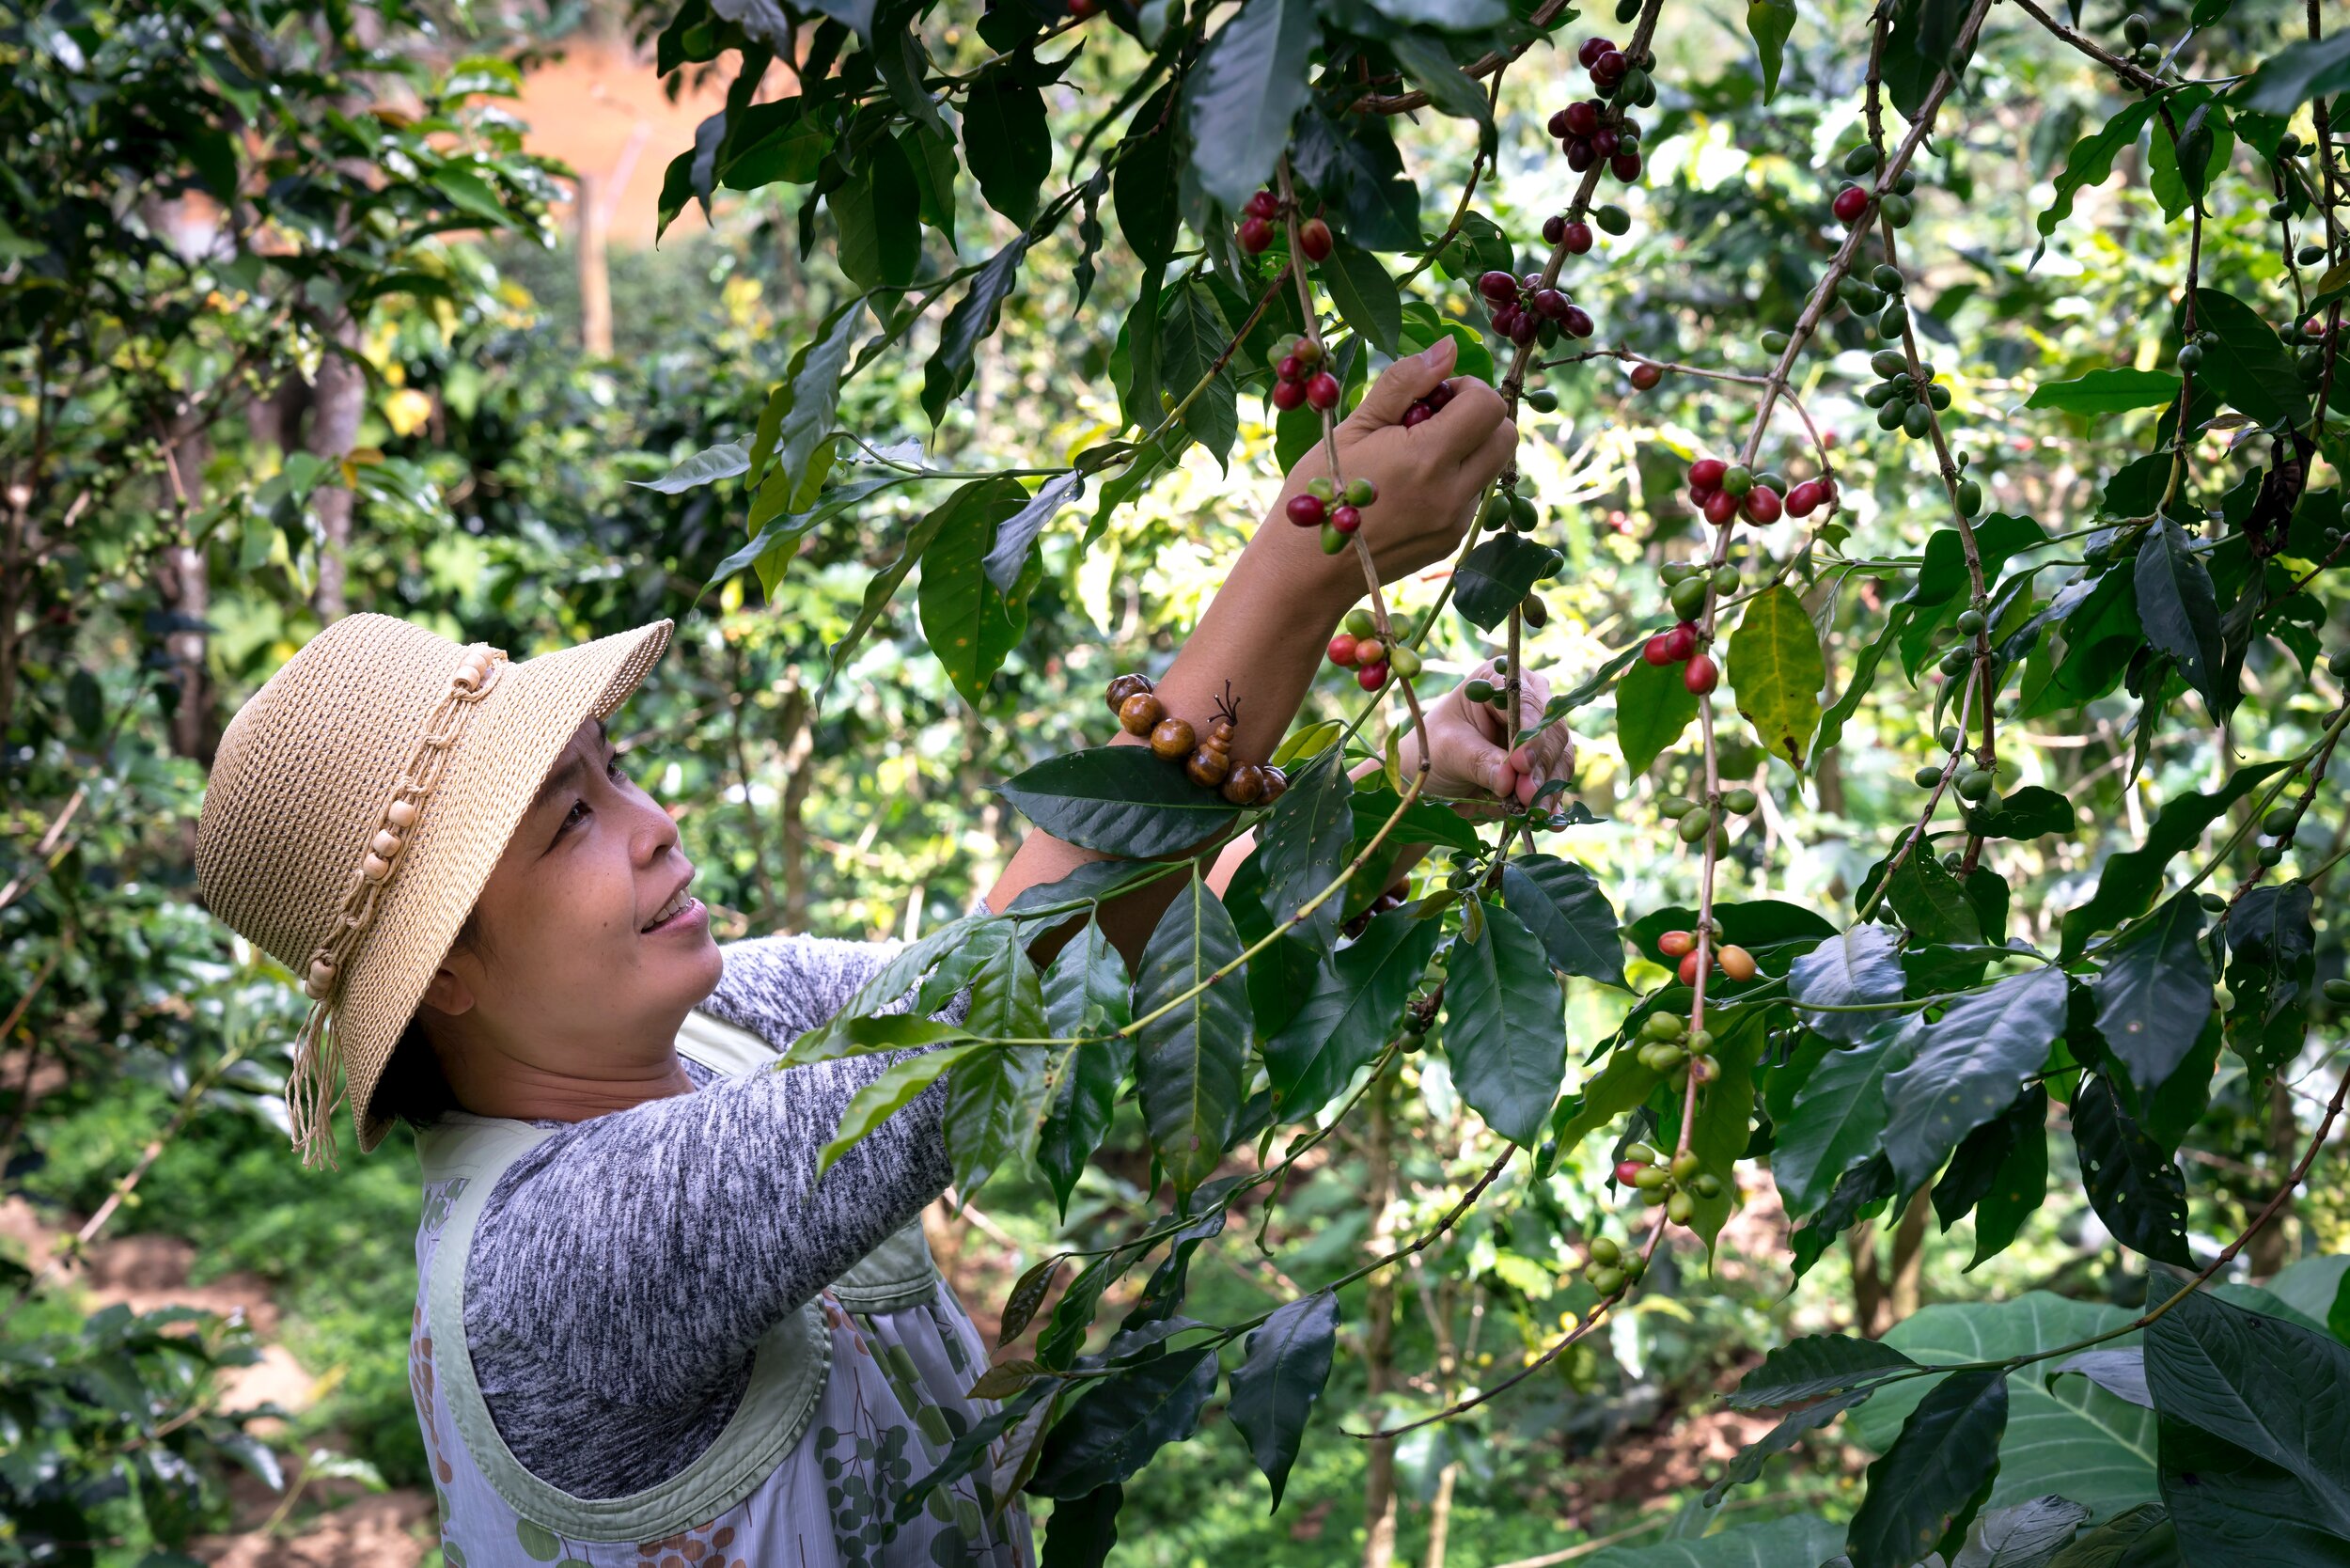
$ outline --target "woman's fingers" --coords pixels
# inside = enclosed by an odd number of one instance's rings
[[[1519,445],[1517,430],[1512,421],[1502,417],[1475,445],[1465,447],[1460,454],[1462,473],[1480,491],[1489,484],[1508,467],[1517,452]],[[1505,410],[1499,395],[1480,384],[1471,384],[1491,400],[1496,412]],[[1467,400],[1457,394],[1446,415]]]
[[[1449,374],[1457,358],[1458,342],[1449,335],[1440,337],[1428,350],[1395,360],[1374,382],[1348,421],[1366,431],[1400,423],[1412,403],[1431,391]],[[1488,395],[1499,399],[1487,388]]]
[[[1452,399],[1433,417],[1418,427],[1417,435],[1435,441],[1434,454],[1464,465],[1475,458],[1480,464],[1500,432],[1515,431],[1506,416],[1508,408],[1498,392],[1480,380],[1465,377],[1455,383]],[[1506,455],[1479,482],[1480,487],[1501,470]],[[1514,452],[1516,444],[1513,432],[1505,445],[1505,452]]]

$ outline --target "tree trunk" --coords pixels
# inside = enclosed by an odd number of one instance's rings
[[[1856,1335],[1874,1339],[1885,1329],[1885,1294],[1877,1245],[1878,1224],[1873,1219],[1861,1221],[1847,1231],[1844,1240],[1850,1262],[1853,1293],[1853,1325]]]
[[[603,206],[603,180],[598,175],[584,172],[578,176],[575,197],[575,243],[582,321],[582,346],[588,356],[606,359],[613,353],[613,331],[607,258],[606,220]]]
[[[808,929],[809,895],[807,869],[807,834],[804,812],[815,772],[809,724],[810,704],[806,690],[795,683],[787,693],[777,729],[777,741],[787,773],[778,813],[782,882],[781,930],[803,933]]]
[[[1368,1203],[1372,1221],[1370,1243],[1374,1253],[1385,1251],[1392,1233],[1391,1208],[1396,1190],[1390,1081],[1383,1079],[1371,1089],[1369,1130]],[[1396,1533],[1395,1446],[1392,1439],[1369,1441],[1365,1486],[1366,1540],[1362,1568],[1392,1568]],[[1369,1402],[1373,1419],[1384,1424],[1383,1401],[1392,1386],[1394,1293],[1390,1270],[1372,1273],[1366,1285],[1366,1367]]]
[[[2274,1216],[2252,1239],[2247,1249],[2248,1267],[2252,1278],[2263,1280],[2280,1271],[2291,1259],[2295,1199],[2289,1196]],[[2280,1078],[2272,1080],[2270,1087],[2268,1141],[2274,1172],[2290,1170],[2299,1150],[2300,1133],[2294,1112],[2291,1092]],[[2256,1194],[2252,1200],[2254,1213],[2266,1198]]]
[[[750,762],[744,712],[747,700],[744,689],[745,665],[739,643],[728,641],[730,740],[740,786],[745,830],[753,855],[753,882],[760,901],[753,921],[754,930],[772,932],[781,906],[768,855],[763,824],[753,795],[755,780]]]
[[[1423,1568],[1444,1568],[1448,1545],[1449,1517],[1459,1467],[1457,1461],[1446,1465],[1439,1473],[1437,1488],[1430,1510],[1430,1532]]]
[[[185,522],[198,503],[209,442],[203,431],[179,431],[170,449],[165,483],[180,526],[174,530],[179,540],[159,551],[155,578],[158,600],[164,616],[164,650],[176,693],[170,722],[171,745],[175,754],[198,760],[209,768],[220,735],[208,666],[209,563],[202,548],[186,542]]]
[[[311,493],[311,506],[320,522],[322,535],[313,608],[329,622],[348,613],[347,563],[355,499],[354,492],[339,482],[339,468],[353,448],[366,401],[367,377],[356,357],[357,325],[346,315],[337,315],[331,326],[329,347],[322,357],[316,379],[306,450],[335,469],[337,482],[321,485]]]
[[[1929,1195],[1923,1189],[1915,1196],[1894,1233],[1890,1281],[1887,1293],[1887,1320],[1884,1325],[1887,1329],[1914,1314],[1921,1304],[1922,1265],[1930,1206]]]

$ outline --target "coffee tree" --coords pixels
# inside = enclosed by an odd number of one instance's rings
[[[1230,755],[1229,715],[1174,715],[1132,675],[1107,692],[1111,721],[1149,744],[1080,749],[1003,782],[1002,796],[1042,829],[1108,858],[901,949],[842,1017],[801,1039],[790,1060],[930,1046],[894,1061],[845,1117],[832,1153],[944,1077],[948,1142],[964,1195],[1031,1160],[1064,1202],[1129,1095],[1152,1150],[1164,1213],[1120,1241],[1044,1260],[1012,1289],[1003,1343],[1037,1329],[1032,1355],[1000,1361],[978,1388],[1003,1403],[893,1503],[908,1518],[936,1486],[1008,1442],[1022,1487],[1051,1499],[1048,1560],[1098,1561],[1109,1550],[1125,1486],[1219,1394],[1277,1503],[1329,1374],[1340,1291],[1393,1271],[1480,1215],[1556,1226],[1582,1264],[1566,1328],[1507,1373],[1442,1407],[1324,1441],[1387,1442],[1473,1415],[1621,1316],[1675,1257],[1700,1268],[1741,1203],[1782,1203],[1798,1280],[1853,1226],[1927,1202],[1945,1227],[1971,1218],[1979,1262],[2005,1249],[2046,1199],[2055,1128],[2097,1220],[2146,1264],[2144,1309],[2033,1294],[2009,1308],[1930,1308],[1887,1339],[1814,1334],[1774,1351],[1731,1403],[1790,1412],[1706,1497],[1761,1478],[1774,1455],[1846,1417],[1879,1453],[1840,1548],[1853,1568],[1925,1562],[2339,1562],[2350,1554],[2350,1301],[2323,1317],[2224,1280],[2294,1197],[2350,1092],[2335,1083],[2321,1117],[2229,1235],[2191,1238],[2178,1149],[2211,1096],[2223,1052],[2263,1093],[2326,1056],[2350,981],[2319,979],[2325,886],[2342,840],[2313,817],[2349,711],[2323,650],[2342,509],[2342,303],[2350,296],[2338,93],[2350,89],[2350,38],[2217,0],[2187,12],[2086,18],[2015,0],[1886,0],[1840,40],[1850,88],[1810,113],[1810,196],[1780,203],[1767,254],[1710,212],[1684,172],[1671,190],[1651,166],[1734,104],[1660,77],[1661,0],[1579,17],[1562,0],[1006,0],[971,24],[916,6],[690,0],[650,20],[665,75],[733,61],[726,107],[668,166],[664,221],[723,192],[791,186],[803,257],[827,249],[848,283],[767,401],[749,444],[701,452],[666,483],[741,478],[748,540],[724,568],[773,592],[812,538],[862,508],[922,497],[832,652],[837,674],[918,569],[921,633],[958,688],[976,702],[1015,646],[1063,516],[1085,515],[1083,544],[1198,447],[1230,452],[1255,397],[1287,468],[1320,447],[1326,470],[1286,518],[1361,564],[1364,601],[1330,646],[1360,705],[1294,734],[1262,765]],[[2136,256],[2157,353],[2119,342],[2035,365],[2005,338],[2060,438],[2011,440],[2007,417],[1935,354],[1968,355],[1951,320],[1967,297],[1908,231],[1925,203],[1965,201],[1977,128],[2028,90],[2002,57],[2052,42],[2094,64],[2107,95],[2054,121],[2044,249],[2074,238],[2074,206],[2121,163],[2157,202],[2160,252]],[[1550,500],[1507,470],[1479,512],[1439,597],[1416,616],[1391,604],[1360,531],[1377,488],[1345,472],[1334,430],[1380,362],[1449,337],[1528,425],[1599,379],[1681,401],[1605,494]],[[1612,701],[1615,810],[1654,823],[1688,902],[1636,908],[1551,838],[1599,820],[1557,792],[1480,823],[1432,798],[1399,746],[1423,722],[1424,656],[1469,626],[1496,656],[1466,695],[1518,716],[1529,635],[1590,521],[1653,519],[1646,554],[1613,585],[1626,606],[1610,655],[1573,671],[1527,736]],[[1245,1322],[1184,1315],[1193,1257],[1246,1203],[1272,1236],[1281,1185],[1414,1061],[1439,1059],[1494,1138],[1489,1164],[1417,1231]],[[838,426],[843,383],[919,362],[923,406],[934,425],[967,390],[1026,274],[1072,268],[1079,301],[1114,292],[1115,345],[1078,370],[1114,388],[1115,428],[1054,465],[950,471]],[[1840,795],[1848,735],[1865,709],[1917,792],[1829,910],[1766,897],[1773,851],[1806,792]],[[1762,368],[1710,336],[1674,344],[1654,305],[1612,292],[1607,262],[1684,221],[1696,274],[1709,246],[1752,262]],[[2064,790],[2017,745],[2024,725],[2133,698],[2107,767]],[[1538,125],[1556,210],[1513,228],[1486,196]],[[1799,8],[1755,0],[1745,94],[1781,93]],[[1150,883],[1178,886],[1132,975],[1098,910]],[[2150,823],[2134,783],[2170,741],[2209,739],[2209,779],[2170,792]],[[1815,1520],[1765,1526],[1722,1560],[1815,1562],[1840,1549]],[[1562,977],[1628,996],[1620,1025],[1570,1054]],[[986,255],[958,239],[958,204],[976,193],[1008,232]],[[1220,897],[1206,869],[1244,831],[1257,846]],[[1606,1149],[1577,1213],[1559,1199],[1588,1144]],[[1881,517],[1888,492],[1930,526],[1906,551]],[[1434,846],[1406,884],[1390,881],[1396,845]],[[1513,91],[1572,58],[1574,91]],[[2102,845],[2102,784],[2127,835]]]

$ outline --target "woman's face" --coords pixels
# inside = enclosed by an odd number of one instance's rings
[[[468,1045],[483,1042],[531,1068],[593,1078],[603,1064],[623,1073],[654,1050],[666,1051],[683,1016],[713,990],[723,966],[704,905],[685,890],[695,869],[681,852],[676,825],[663,808],[621,771],[600,720],[582,725],[557,760],[493,870],[475,907],[476,944],[451,951],[425,997],[427,1008],[464,1017],[459,1030]]]

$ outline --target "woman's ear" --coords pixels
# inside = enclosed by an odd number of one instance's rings
[[[436,970],[421,999],[421,1005],[446,1016],[456,1016],[471,1011],[475,1004],[475,994],[465,980],[449,967],[445,965]]]

